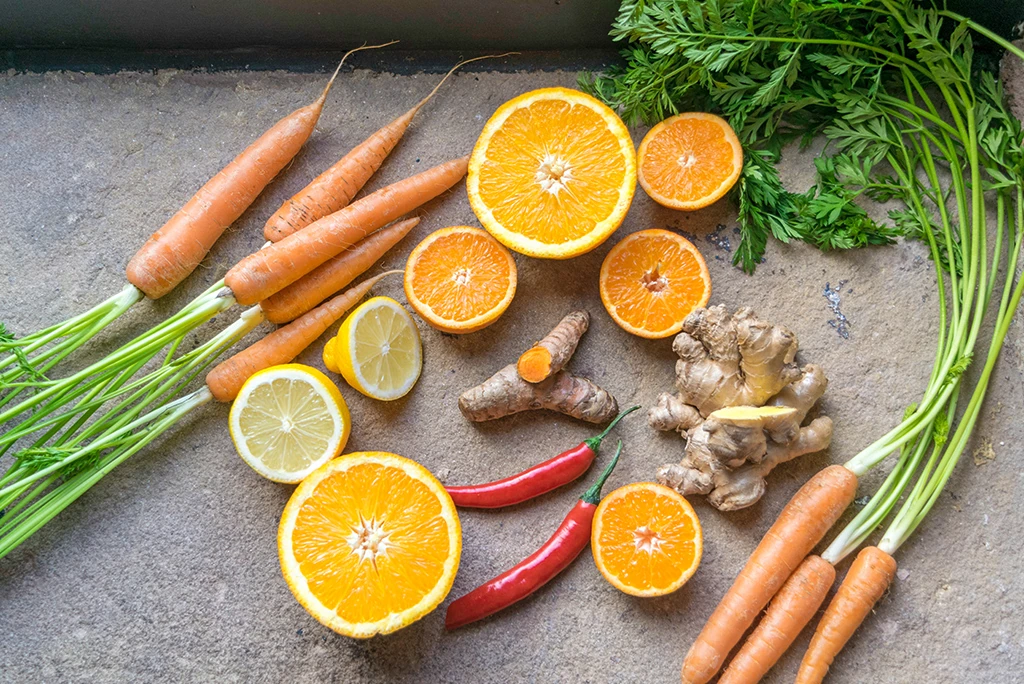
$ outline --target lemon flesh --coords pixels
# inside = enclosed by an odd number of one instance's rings
[[[274,481],[291,483],[298,482],[322,464],[340,453],[348,439],[350,424],[348,409],[336,386],[325,376],[315,369],[296,364],[271,367],[256,374],[246,382],[232,406],[230,417],[230,431],[237,450],[244,461],[260,474]]]
[[[396,301],[387,297],[375,297],[362,304],[346,319],[338,333],[334,346],[335,360],[343,376],[352,387],[367,396],[381,400],[395,400],[407,394],[418,380],[422,367],[422,351],[418,330],[410,314]]]

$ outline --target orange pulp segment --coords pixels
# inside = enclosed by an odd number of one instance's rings
[[[650,229],[631,234],[614,246],[602,264],[599,280],[601,298],[607,311],[619,326],[633,334],[652,339],[668,337],[679,332],[687,315],[697,308],[707,305],[711,291],[711,280],[705,261],[694,245],[684,238],[670,231],[659,229]]]
[[[743,165],[742,147],[735,133],[725,120],[713,114],[695,112],[676,115],[661,122],[651,129],[641,142],[638,152],[638,180],[649,196],[663,206],[683,210],[695,210],[712,204],[728,192],[737,181]]]
[[[563,259],[582,254],[602,243],[621,224],[632,199],[636,181],[636,158],[629,132],[621,120],[609,107],[580,91],[564,88],[546,88],[525,93],[501,106],[486,124],[470,158],[467,185],[470,204],[483,226],[509,249],[535,257]]]
[[[512,255],[484,230],[466,226],[456,226],[434,231],[410,253],[405,271],[404,286],[409,305],[432,326],[443,331],[457,334],[473,332],[493,323],[508,307],[515,293],[517,282],[517,269]]]
[[[628,594],[645,597],[665,595],[679,589],[696,571],[702,557],[702,529],[693,508],[679,493],[663,485],[641,482],[619,488],[605,497],[596,510],[592,534],[593,555],[599,571],[613,586]]]
[[[451,588],[461,555],[461,528],[453,502],[443,487],[424,467],[408,459],[384,452],[359,452],[333,459],[309,476],[294,492],[284,511],[279,530],[279,552],[284,578],[300,603],[321,623],[341,634],[358,638],[390,633],[415,621],[439,605]]]

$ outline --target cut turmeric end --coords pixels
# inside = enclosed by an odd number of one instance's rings
[[[538,383],[549,377],[552,373],[552,366],[551,368],[552,356],[549,350],[539,346],[535,346],[522,354],[519,359],[517,366],[519,375],[526,381],[532,383]]]

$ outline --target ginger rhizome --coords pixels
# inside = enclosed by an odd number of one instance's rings
[[[589,324],[589,314],[585,311],[576,311],[569,314],[544,338],[521,356],[517,362],[504,367],[480,385],[464,392],[459,399],[459,408],[468,419],[478,422],[496,419],[526,410],[543,409],[552,410],[587,422],[600,423],[606,422],[618,414],[618,404],[611,394],[591,381],[571,374],[563,368],[575,351],[582,336]]]
[[[760,320],[750,308],[742,308],[731,316],[722,305],[692,312],[672,345],[677,354],[675,394],[663,393],[649,413],[649,423],[657,430],[676,430],[688,438],[682,462],[662,466],[658,472],[658,481],[684,494],[705,494],[712,505],[721,510],[737,510],[754,504],[765,492],[765,477],[777,464],[829,447],[833,427],[829,417],[817,417],[804,427],[806,415],[828,387],[822,368],[811,363],[800,368],[795,362],[799,342],[790,330]]]

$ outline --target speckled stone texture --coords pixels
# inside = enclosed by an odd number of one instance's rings
[[[208,406],[117,470],[0,564],[0,679],[5,681],[676,682],[683,653],[787,498],[814,472],[828,463],[845,461],[896,423],[925,385],[934,351],[938,319],[934,269],[920,243],[827,255],[805,246],[774,244],[752,278],[730,266],[736,216],[726,202],[689,215],[660,209],[639,190],[628,218],[607,244],[573,261],[541,261],[517,256],[520,288],[508,312],[492,327],[460,338],[438,333],[421,322],[425,360],[423,376],[407,399],[387,404],[366,399],[339,381],[355,422],[348,450],[389,450],[419,460],[447,483],[472,483],[508,475],[578,443],[594,428],[556,415],[537,413],[472,425],[459,414],[456,397],[511,360],[573,308],[587,307],[593,322],[569,367],[611,389],[622,406],[650,403],[673,382],[671,342],[638,340],[617,328],[601,307],[597,284],[599,264],[614,242],[638,228],[664,227],[689,236],[707,257],[714,284],[713,303],[749,306],[798,333],[802,359],[823,365],[832,381],[820,408],[836,421],[832,449],[776,468],[765,497],[751,509],[725,515],[695,499],[706,537],[703,564],[685,588],[663,599],[637,599],[617,592],[600,578],[587,551],[560,577],[528,600],[484,622],[446,635],[443,608],[393,636],[360,642],[337,636],[313,620],[292,597],[280,575],[276,549],[277,520],[292,488],[261,480],[235,454],[226,430],[227,406]],[[95,75],[62,72],[0,75],[0,281],[4,286],[0,319],[21,334],[80,311],[121,288],[130,254],[212,174],[281,116],[313,99],[323,86],[323,74],[162,72]],[[977,466],[967,453],[927,522],[898,554],[900,578],[841,656],[829,680],[835,683],[1021,682],[1024,665],[1022,430],[1024,339],[1018,319],[1005,346],[971,449],[990,445],[995,458]],[[437,81],[437,74],[397,75],[360,70],[341,75],[310,145],[227,234],[195,275],[165,300],[141,303],[78,358],[96,355],[172,312],[262,243],[262,222],[281,202],[368,134],[418,101]],[[547,71],[459,73],[422,114],[370,185],[372,189],[469,151],[484,121],[504,100],[535,87],[574,84],[577,74],[552,63]],[[575,484],[509,510],[463,512],[464,552],[450,600],[512,565],[545,541],[597,470]],[[627,446],[609,487],[652,478],[657,465],[679,458],[682,440],[652,431],[638,414],[616,430]],[[433,229],[475,222],[462,186],[422,210],[424,221],[378,268],[400,268],[413,245]],[[811,153],[786,155],[785,178],[796,189],[811,183]],[[790,682],[810,635],[806,632],[766,681]],[[392,277],[376,290],[405,302],[399,280]],[[863,481],[860,494],[870,493],[892,461]],[[321,368],[319,343],[299,360]]]

